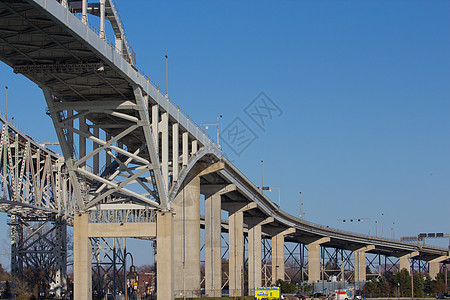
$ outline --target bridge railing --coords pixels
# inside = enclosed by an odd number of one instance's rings
[[[199,124],[197,123],[185,112],[174,102],[172,98],[168,96],[166,91],[164,94],[166,95],[166,99],[185,117],[199,130],[210,143],[218,148],[218,141],[214,142],[213,140]],[[162,94],[159,85],[154,82],[143,70],[138,67],[136,63],[133,64],[133,66],[149,83],[152,86],[156,89]],[[88,21],[87,21],[86,25],[98,36],[100,36],[100,30],[94,25]],[[69,7],[65,8],[77,18],[82,22],[82,14]],[[104,40],[115,52],[119,52],[114,42],[110,41],[105,35]],[[124,36],[127,40],[127,44],[130,45],[128,39],[124,30],[124,26],[122,20],[121,22],[120,16],[116,8],[117,16],[119,20],[121,28],[122,26]],[[111,0],[114,6],[115,4],[114,0]],[[57,0],[54,1],[58,2]]]

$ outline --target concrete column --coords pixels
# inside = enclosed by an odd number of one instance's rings
[[[278,279],[285,280],[285,266],[284,262],[285,258],[284,247],[284,239],[286,235],[290,234],[295,233],[295,228],[290,228],[280,232],[278,232],[272,236],[272,284],[275,284]]]
[[[183,132],[182,137],[182,162],[183,166],[186,166],[188,164],[189,152],[189,133],[187,132]]]
[[[243,223],[243,212],[239,210],[237,211],[230,211],[229,214],[229,293],[230,297],[243,296],[243,284],[244,262],[244,246]]]
[[[354,251],[354,277],[356,282],[361,282],[366,281],[366,252],[374,249],[376,247],[373,245],[368,245],[370,246],[363,247],[358,249]]]
[[[178,181],[179,169],[179,124],[175,122],[172,126],[172,168],[173,180],[174,182]]]
[[[157,274],[157,289],[158,299],[174,299],[174,247],[173,224],[173,214],[170,212],[157,212],[157,222],[156,227],[157,235],[156,239],[157,253],[156,259],[157,261],[157,266],[156,270]],[[84,298],[88,300],[92,298]]]
[[[106,39],[105,30],[105,0],[100,0],[100,32],[99,34],[100,38],[105,40]]]
[[[443,256],[439,257],[429,261],[429,274],[432,279],[435,279],[440,270],[440,263],[450,258],[450,256]]]
[[[174,288],[176,297],[199,297],[200,295],[200,198],[200,177],[197,176],[185,183],[183,187],[173,201],[172,207],[175,214],[174,221],[174,267],[176,271],[174,274]]]
[[[92,278],[91,255],[91,244],[88,236],[89,216],[88,214],[75,214],[74,219],[74,295],[74,299],[79,300],[92,299]]]
[[[319,281],[321,278],[320,254],[320,248],[321,244],[325,243],[330,241],[330,238],[326,237],[319,239],[309,243],[308,246],[308,281],[309,283],[313,283]]]
[[[192,154],[196,154],[198,151],[198,141],[196,140],[195,139],[192,143]]]
[[[216,194],[205,197],[205,295],[208,297],[221,297],[222,276],[221,259],[221,195],[217,192]]]
[[[87,11],[88,1],[86,0],[82,0],[82,17],[81,19],[84,24],[87,24],[88,22],[88,18]]]
[[[261,235],[261,224],[257,224],[248,228],[248,238],[248,289],[249,289],[248,293],[253,296],[255,292],[255,287],[261,287],[262,283],[262,276],[261,278],[262,270],[262,259],[261,254],[262,248]]]
[[[164,185],[165,191],[168,191],[169,185],[169,180],[168,176],[169,172],[168,167],[169,169],[169,132],[168,113],[166,112],[162,114],[161,127],[162,137],[161,142],[162,146],[161,161],[161,168]]]
[[[272,284],[275,284],[278,279],[282,279],[283,280],[285,279],[284,274],[284,234],[279,233],[279,234],[274,235],[272,238]]]
[[[414,257],[419,255],[419,252],[413,252],[409,253],[399,257],[399,270],[406,269],[410,274],[411,272],[411,268],[410,259]]]

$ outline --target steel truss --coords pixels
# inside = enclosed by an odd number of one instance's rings
[[[119,294],[124,294],[125,282],[124,274],[125,272],[125,254],[126,256],[125,238],[91,238],[92,252],[93,287],[93,297],[103,297],[110,293],[114,297]]]
[[[11,215],[11,268],[14,286],[22,286],[25,281],[29,281],[38,282],[39,292],[46,292],[54,295],[58,298],[65,298],[67,295],[66,269],[68,256],[67,249],[67,240],[66,223],[62,217],[53,216],[43,217],[28,217],[15,215]]]
[[[354,274],[353,251],[337,248],[330,248],[321,246],[321,250],[322,266],[321,264],[322,272],[322,280],[330,280],[332,276],[341,281],[350,281],[354,280]]]
[[[301,284],[306,279],[307,275],[307,260],[305,260],[307,253],[307,245],[300,243],[285,243],[285,253],[288,253],[285,256],[285,277],[292,283],[297,283]]]
[[[416,271],[423,274],[428,273],[428,271],[429,267],[428,262],[421,260],[413,258],[411,260],[411,269],[414,271]]]
[[[129,101],[129,97],[120,92],[124,99],[115,101],[89,100],[78,102],[66,102],[52,94],[50,90],[44,88],[44,93],[47,103],[58,137],[71,180],[74,184],[76,199],[79,210],[84,211],[109,203],[131,203],[140,204],[142,208],[148,207],[159,208],[161,202],[167,204],[159,166],[159,160],[150,128],[149,113],[140,88],[134,87],[134,101]],[[145,139],[138,144],[124,144],[124,139],[138,140],[142,135]],[[109,120],[108,124],[97,125],[95,121],[100,118],[104,120]],[[78,140],[78,147],[74,144]],[[118,193],[124,197],[117,197]]]

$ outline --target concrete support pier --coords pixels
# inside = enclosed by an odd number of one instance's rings
[[[321,278],[320,252],[320,248],[321,244],[331,241],[329,237],[324,237],[319,239],[312,242],[308,243],[308,281],[309,283],[313,283],[319,281]]]
[[[261,238],[262,233],[261,230],[261,223],[253,225],[249,225],[248,234],[248,294],[253,296],[255,292],[255,287],[260,287],[262,284],[262,266],[261,259],[262,261],[261,253],[262,249]]]
[[[432,279],[436,279],[436,277],[440,270],[440,263],[450,258],[450,256],[442,256],[440,257],[439,257],[429,261],[429,274]]]
[[[354,277],[356,282],[361,282],[366,281],[366,252],[375,249],[375,245],[369,245],[365,247],[364,247],[354,250]]]
[[[399,257],[399,270],[406,269],[411,275],[411,268],[410,259],[419,255],[419,252],[415,251],[417,252],[412,252]]]
[[[205,197],[205,295],[208,297],[221,297],[222,278],[221,257],[221,196],[219,192]]]
[[[91,255],[91,244],[88,233],[89,221],[89,215],[84,213],[80,214],[75,214],[74,219],[74,291],[74,299],[79,300],[92,299],[92,278]]]
[[[239,210],[235,211],[230,211],[229,214],[229,293],[230,297],[243,296],[244,290],[243,291],[244,283],[244,250],[243,217],[243,212]]]
[[[174,266],[173,262],[174,256],[173,229],[173,214],[170,212],[158,212],[157,217],[156,232],[157,230],[156,241],[157,252],[156,256],[157,264],[157,289],[158,299],[174,299]]]
[[[173,257],[175,273],[173,278],[174,282],[175,297],[201,297],[200,282],[200,184],[200,177],[196,176],[186,182],[175,198],[172,205],[173,212],[175,213],[173,221],[174,249],[174,257]]]
[[[275,284],[278,279],[285,280],[285,263],[284,265],[285,259],[284,254],[284,239],[285,235],[295,232],[295,229],[291,228],[276,234],[272,238],[272,284]]]

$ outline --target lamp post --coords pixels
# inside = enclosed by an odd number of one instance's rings
[[[301,197],[301,192],[299,192],[300,196],[300,219],[303,219],[303,205]]]
[[[261,190],[264,195],[264,191],[263,178],[263,160],[261,160]]]
[[[376,229],[375,227],[376,231],[376,237],[378,237],[377,230],[377,220],[375,220],[375,225]]]
[[[217,133],[216,142],[218,147],[220,150],[221,146],[219,141],[220,133],[220,129],[219,116],[217,119],[218,123],[216,124],[199,124],[199,126],[205,127],[206,130],[209,129],[209,126],[213,126],[216,127],[217,130],[216,135]]]
[[[380,214],[382,215],[382,238],[384,238],[384,213]]]
[[[134,271],[134,267],[135,269],[133,257],[131,253],[130,252],[126,252],[126,246],[124,249],[124,284],[125,296],[125,300],[128,300],[128,295],[127,278],[126,262],[126,258],[128,254],[131,258],[132,264],[130,268],[130,273],[132,272],[136,272]]]
[[[165,55],[166,72],[166,98],[168,98],[168,55]]]
[[[278,200],[278,208],[280,208],[280,203],[281,205],[280,201],[281,197],[280,196],[281,191],[280,188],[276,187],[273,187],[268,190],[270,191],[271,193],[273,188],[274,189],[278,190],[278,197],[279,195]]]

